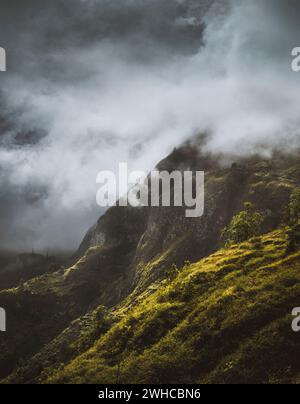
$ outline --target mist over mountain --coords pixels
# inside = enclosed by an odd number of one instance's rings
[[[291,315],[292,308],[298,307],[300,296],[300,224],[294,221],[299,219],[300,153],[294,155],[277,152],[269,159],[258,156],[238,159],[226,169],[218,157],[202,153],[191,143],[175,150],[158,164],[160,170],[193,169],[205,170],[206,205],[204,216],[192,219],[185,217],[185,207],[111,207],[99,220],[83,240],[76,260],[70,263],[31,253],[3,259],[0,268],[0,306],[7,309],[7,333],[0,340],[0,384],[72,383],[105,384],[120,379],[124,383],[198,383],[255,384],[259,383],[296,384],[300,381],[299,334],[292,331],[291,324],[300,322]],[[234,239],[224,239],[224,228],[229,229],[228,235]],[[260,225],[254,226],[258,217]]]
[[[76,248],[85,232],[101,213],[95,202],[97,173],[101,170],[116,170],[119,162],[128,161],[130,169],[149,170],[173,148],[198,133],[210,132],[209,151],[247,155],[258,151],[267,155],[273,147],[292,149],[298,145],[300,94],[298,89],[300,76],[291,71],[291,49],[299,45],[299,29],[300,7],[297,1],[221,0],[212,1],[180,0],[89,0],[83,1],[57,0],[41,5],[37,0],[5,1],[0,4],[0,45],[6,48],[8,60],[8,72],[0,76],[1,107],[0,120],[1,228],[6,229],[0,236],[0,246],[20,249],[71,248]]]
[[[300,380],[299,310],[300,294],[300,116],[299,75],[292,68],[292,49],[299,46],[300,4],[294,0],[56,0],[41,3],[36,0],[2,0],[0,6],[0,46],[6,49],[8,71],[0,74],[0,321],[0,384],[70,383],[86,384],[211,384],[298,384]],[[197,218],[186,217],[186,206],[113,206],[106,210],[96,207],[97,175],[101,169],[117,171],[120,162],[128,162],[128,170],[204,171],[204,214]],[[171,183],[170,194],[176,194],[176,184]]]

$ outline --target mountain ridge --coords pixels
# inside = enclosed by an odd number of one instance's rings
[[[12,289],[0,291],[0,306],[6,307],[9,314],[7,340],[1,339],[0,376],[4,381],[44,382],[56,380],[56,376],[46,376],[44,365],[49,359],[49,370],[61,360],[63,367],[107,334],[126,312],[126,307],[140,304],[139,302],[159,289],[168,277],[170,268],[178,268],[179,273],[186,268],[216,253],[224,244],[220,237],[222,230],[241,209],[246,201],[253,203],[265,216],[261,232],[267,234],[277,229],[284,220],[284,209],[287,205],[293,189],[300,184],[299,154],[287,155],[276,153],[269,160],[258,156],[234,159],[234,163],[227,164],[218,156],[203,153],[200,148],[192,144],[187,144],[173,152],[156,166],[162,170],[187,169],[205,171],[205,212],[203,217],[195,219],[185,218],[184,208],[150,208],[114,207],[108,210],[84,239],[79,250],[81,256],[72,267],[37,276]],[[174,311],[170,312],[171,319],[185,309],[175,305]],[[65,353],[59,347],[57,357],[51,353],[57,346],[64,347]],[[286,242],[282,235],[281,244]],[[23,319],[19,325],[20,315]]]

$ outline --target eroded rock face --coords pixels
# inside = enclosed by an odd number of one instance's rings
[[[186,170],[197,170],[205,172],[205,207],[204,216],[197,218],[185,218],[185,207],[166,207],[124,208],[114,207],[108,210],[88,233],[81,244],[78,254],[82,254],[92,247],[97,247],[99,264],[97,271],[102,276],[112,276],[118,272],[126,281],[126,289],[142,288],[164,275],[166,269],[172,265],[183,266],[185,261],[196,261],[220,248],[220,233],[229,222],[234,214],[241,210],[245,201],[253,202],[265,215],[264,232],[276,228],[282,219],[284,208],[287,204],[292,187],[299,182],[298,157],[276,155],[267,161],[259,157],[248,159],[232,159],[226,165],[220,156],[215,157],[201,153],[197,146],[187,145],[179,149],[175,149],[172,154],[158,164],[157,169],[161,171]],[[103,255],[107,255],[111,254],[109,266],[103,262]]]
[[[195,219],[185,218],[185,207],[147,207],[143,208],[121,207],[113,207],[107,211],[85,237],[78,252],[79,258],[71,268],[50,272],[21,284],[16,290],[0,292],[0,307],[6,307],[10,315],[8,319],[10,337],[7,343],[3,342],[1,349],[1,359],[3,371],[0,377],[4,377],[12,371],[15,363],[21,358],[32,356],[68,326],[70,322],[102,305],[112,309],[122,302],[132,293],[130,300],[138,299],[148,286],[165,277],[168,270],[175,264],[179,269],[183,267],[186,261],[195,262],[215,251],[223,244],[220,238],[221,231],[229,222],[234,214],[240,211],[246,201],[254,203],[257,209],[264,213],[265,218],[263,231],[268,232],[278,227],[282,220],[292,189],[300,184],[300,157],[275,155],[269,161],[258,157],[247,159],[230,159],[230,163],[223,163],[225,159],[202,154],[197,146],[187,145],[175,151],[158,165],[158,170],[196,170],[205,171],[205,210],[203,216]],[[19,324],[18,319],[21,315],[23,323]]]

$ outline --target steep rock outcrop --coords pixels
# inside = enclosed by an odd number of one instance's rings
[[[150,294],[166,276],[167,271],[173,264],[182,269],[186,261],[195,262],[218,250],[222,243],[220,236],[222,230],[229,222],[234,214],[241,210],[245,201],[253,202],[258,210],[264,213],[263,231],[268,232],[278,227],[284,216],[284,210],[288,202],[292,189],[300,184],[300,155],[282,155],[276,152],[269,160],[255,156],[251,158],[226,158],[202,153],[198,147],[188,144],[175,151],[158,165],[159,170],[196,170],[205,171],[205,209],[203,217],[192,219],[185,217],[185,207],[149,207],[141,208],[123,207],[113,207],[106,212],[85,238],[80,248],[80,259],[70,268],[48,273],[31,279],[14,289],[0,292],[0,306],[6,307],[9,313],[9,338],[1,340],[1,377],[5,377],[15,369],[19,359],[30,359],[55,338],[74,320],[91,312],[102,305],[113,309],[121,304],[126,306],[126,299],[130,296],[129,304],[136,304],[146,291]],[[22,318],[22,325],[17,319]]]

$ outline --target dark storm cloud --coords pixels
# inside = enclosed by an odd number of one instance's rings
[[[136,146],[139,124],[126,130],[126,111],[122,119],[122,105],[114,105],[115,91],[130,92],[130,86],[142,85],[142,81],[147,78],[147,66],[155,66],[156,70],[171,57],[196,53],[201,43],[203,25],[202,18],[211,1],[151,0],[58,0],[41,2],[37,0],[3,0],[0,5],[0,44],[6,48],[8,55],[8,73],[1,77],[1,128],[0,141],[1,145],[2,187],[1,203],[3,215],[0,221],[1,227],[8,230],[1,232],[2,244],[19,247],[76,246],[84,232],[100,213],[94,206],[95,178],[98,169],[111,167],[112,154],[125,160],[132,154],[130,149],[141,150]],[[103,115],[108,115],[108,123],[103,123],[99,117],[99,103],[105,103]],[[147,88],[153,84],[153,74],[148,74]],[[136,74],[137,79],[133,82],[131,77],[127,88],[127,75]],[[114,115],[121,120],[116,125],[112,120]],[[118,132],[120,127],[124,128],[124,134]],[[156,161],[154,155],[149,166]],[[146,122],[141,122],[141,127],[146,126]],[[132,130],[132,139],[128,133]]]
[[[300,7],[297,1],[263,0],[56,0],[43,2],[36,0],[2,0],[0,6],[0,45],[6,47],[8,58],[8,72],[0,76],[0,130],[1,202],[3,214],[0,225],[10,230],[1,232],[0,244],[19,247],[75,246],[84,232],[100,213],[95,209],[96,175],[100,169],[116,169],[119,162],[128,161],[132,169],[151,169],[169,150],[197,132],[208,131],[213,134],[209,146],[213,150],[251,152],[260,145],[265,153],[274,145],[295,145],[299,136],[299,76],[291,72],[291,48],[300,45]]]
[[[44,60],[46,55],[58,49],[62,51],[71,47],[78,47],[91,46],[102,41],[131,41],[137,53],[144,57],[161,50],[162,46],[167,53],[174,47],[177,52],[181,50],[185,53],[198,49],[203,26],[200,21],[204,10],[211,2],[210,0],[197,1],[155,0],[59,0],[43,2],[36,0],[13,0],[9,2],[5,0],[0,4],[0,24],[1,40],[14,56],[20,55],[24,58],[24,52],[33,53]],[[145,47],[145,41],[152,42],[152,46]],[[155,43],[159,42],[159,48],[155,47]],[[24,69],[24,59],[22,65]],[[17,67],[12,64],[12,68]]]

